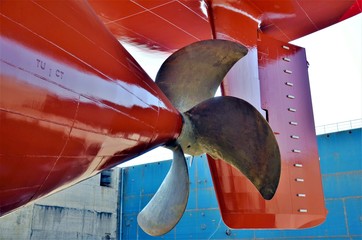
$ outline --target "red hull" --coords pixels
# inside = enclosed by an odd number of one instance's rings
[[[217,5],[213,8],[215,32],[215,38],[227,39],[237,41],[249,47],[248,55],[231,69],[223,83],[223,94],[235,96],[246,100],[264,112],[269,123],[274,132],[280,149],[282,168],[280,182],[275,195],[271,201],[265,201],[247,178],[224,162],[209,158],[209,163],[215,187],[220,209],[225,224],[232,228],[266,228],[291,229],[312,227],[324,222],[326,215],[318,155],[308,76],[307,63],[304,49],[292,45],[276,39],[258,31],[258,22],[249,16],[236,11],[234,9],[242,9],[251,14],[255,12],[252,4],[242,2],[238,4],[233,4],[234,8]],[[299,164],[303,166],[298,168],[294,165]],[[235,29],[243,29],[243,31],[235,31]]]
[[[112,167],[177,137],[180,131],[182,121],[181,117],[162,93],[127,52],[102,24],[87,3],[78,1],[70,2],[49,2],[37,3],[24,1],[18,2],[1,2],[1,37],[0,41],[1,59],[0,108],[1,135],[0,142],[0,216],[16,208],[50,193],[64,188],[91,176],[106,168]]]
[[[181,126],[181,117],[150,79],[117,41],[124,41],[144,47],[151,53],[154,49],[170,53],[193,42],[214,37],[235,40],[249,47],[249,55],[231,71],[223,85],[224,93],[244,98],[258,108],[267,110],[270,124],[276,133],[282,156],[282,175],[280,187],[274,199],[266,203],[244,176],[232,170],[230,166],[220,161],[210,163],[220,207],[225,223],[236,228],[293,228],[310,227],[323,221],[325,214],[313,122],[303,49],[289,45],[291,52],[282,48],[283,43],[276,40],[289,41],[319,30],[361,12],[361,0],[324,0],[306,1],[290,0],[268,1],[229,1],[221,0],[207,1],[169,0],[149,1],[90,1],[90,5],[79,1],[45,1],[38,3],[22,1],[0,1],[1,23],[0,142],[0,198],[1,214],[49,193],[64,188],[98,172],[102,169],[116,165],[178,136]],[[290,67],[303,86],[294,81],[294,88],[278,81]],[[298,117],[299,127],[288,124]],[[283,56],[293,60],[291,65],[286,65]],[[304,164],[302,169],[294,167],[301,160]],[[289,112],[289,108],[296,108],[297,112]],[[300,192],[308,197],[296,197]],[[297,97],[292,100],[287,95]],[[295,179],[305,179],[301,183]],[[302,153],[292,152],[296,149]]]

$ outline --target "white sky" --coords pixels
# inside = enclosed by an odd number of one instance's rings
[[[291,43],[305,48],[307,53],[307,59],[310,64],[309,71],[309,75],[312,97],[315,125],[318,126],[358,119],[362,119],[362,13],[358,15],[339,23],[317,32],[296,40]],[[158,52],[159,58],[154,58],[154,52],[150,53],[145,49],[138,49],[124,42],[122,43],[135,57],[140,64],[153,79],[162,63],[169,55]],[[122,167],[132,165],[163,160],[167,160],[172,158],[172,151],[161,148],[158,148],[121,165]],[[152,64],[150,64],[150,59],[152,59]]]
[[[294,44],[305,48],[307,53],[307,59],[310,64],[309,71],[309,77],[311,88],[314,116],[316,126],[358,119],[362,119],[362,13],[358,15],[322,30],[299,39],[292,42]]]

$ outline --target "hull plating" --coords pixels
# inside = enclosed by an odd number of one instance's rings
[[[71,2],[49,2],[37,3],[21,1],[21,2],[1,2],[1,32],[0,47],[1,51],[0,112],[1,131],[0,146],[0,216],[18,207],[43,196],[66,187],[95,174],[102,170],[116,165],[177,137],[181,127],[181,117],[152,81],[113,36],[102,25],[87,3],[77,1]]]

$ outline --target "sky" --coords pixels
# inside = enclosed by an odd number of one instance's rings
[[[291,43],[306,48],[307,58],[310,65],[308,70],[311,90],[315,124],[317,126],[353,120],[362,118],[362,15],[361,13],[356,16],[294,41]]]
[[[354,120],[358,119],[362,119],[362,15],[361,13],[356,16],[304,37],[293,41],[291,43],[306,49],[307,59],[310,65],[308,70],[311,90],[315,125],[319,126]],[[126,43],[122,43],[131,53],[150,76],[154,79],[161,64],[168,56],[168,54],[159,53],[159,57],[155,59],[154,56],[141,49],[132,47]],[[158,148],[119,166],[124,167],[149,162],[172,159],[172,151],[162,148]],[[148,64],[150,59],[152,59],[152,64]]]

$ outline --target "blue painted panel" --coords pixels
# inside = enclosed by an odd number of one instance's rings
[[[196,176],[197,175],[198,188],[213,188],[213,184],[211,178],[210,172],[207,160],[206,155],[203,155],[199,157],[195,160],[196,166],[194,166],[195,170],[197,172]]]
[[[140,207],[140,197],[138,195],[134,195],[132,196],[127,196],[123,198],[123,205],[127,207],[124,207],[123,209],[123,213],[127,214],[130,213],[137,213],[139,211]]]
[[[137,233],[138,224],[137,223],[137,215],[135,214],[124,214],[122,217],[122,230],[121,228],[122,234],[122,239],[136,239]]]
[[[339,198],[355,196],[362,196],[362,190],[361,186],[362,178],[362,171],[357,171],[359,172],[354,172],[334,174],[322,175],[322,181],[324,190],[324,194],[326,199],[333,198]]]
[[[140,181],[142,181],[142,179],[136,176],[141,176],[142,170],[142,168],[140,167],[129,167],[131,168],[126,168],[124,171],[124,180],[123,178],[124,186],[124,196],[134,195],[138,195],[139,194],[141,190],[141,186]]]
[[[219,209],[218,204],[216,197],[215,191],[213,187],[204,189],[198,191],[198,208],[201,209],[208,209],[212,208]]]
[[[347,172],[359,170],[362,170],[362,163],[361,159],[362,153],[362,128],[358,129],[354,129],[349,131],[345,131],[317,136],[318,149],[320,157],[321,168],[322,174],[326,174],[342,172]]]
[[[197,235],[199,231],[198,216],[201,213],[198,211],[187,211],[177,225],[175,230],[176,230],[180,239],[194,239]]]
[[[302,237],[293,237],[293,239],[302,240],[313,240],[317,239],[330,240],[351,240],[351,238],[346,236],[347,237],[333,237],[333,238],[326,236],[328,237],[322,236],[318,236],[317,238],[313,237],[306,237],[308,238]],[[283,238],[286,240],[290,240],[290,238]],[[280,238],[276,238],[275,240],[280,240]],[[268,240],[270,240],[269,238]]]
[[[358,197],[360,198],[354,198],[346,199],[345,201],[347,217],[348,226],[350,235],[355,236],[360,236],[360,239],[362,239],[362,196]],[[360,184],[361,188],[362,188],[362,187]]]
[[[203,211],[198,215],[200,224],[199,228],[201,233],[205,233],[202,235],[206,235],[207,239],[208,238],[213,235],[217,227],[220,220],[220,214],[218,209],[210,209],[212,210],[207,210]]]
[[[198,194],[197,196],[198,192],[197,189],[193,188],[194,189],[190,189],[189,196],[188,200],[187,209],[191,210],[192,209],[197,209],[197,202]]]
[[[148,203],[152,198],[154,196],[151,194],[146,194],[148,195],[143,195],[141,196],[141,200],[139,204],[140,208],[139,207],[139,211],[143,209]]]
[[[308,229],[304,230],[309,233],[309,236],[318,236],[341,237],[348,236],[347,226],[346,226],[344,210],[344,204],[342,200],[340,199],[336,199],[332,200],[326,200],[326,207],[328,211],[328,214],[325,222],[319,226],[314,228]]]
[[[197,159],[197,157],[189,157],[187,158],[186,159],[188,167],[189,177],[190,177],[189,181],[190,179],[190,184],[193,185],[195,184],[195,180],[194,182],[197,172],[195,167],[191,167],[195,164],[195,162]]]
[[[223,223],[218,209],[212,209],[214,210],[187,211],[184,216],[176,227],[177,239],[241,239],[249,239],[254,237],[254,233],[251,231],[229,230],[227,226]],[[227,231],[229,231],[229,235],[227,235]]]
[[[176,229],[179,239],[191,239],[206,238],[206,236],[210,236],[217,226],[215,220],[215,214],[209,210],[204,211],[188,211],[184,219],[183,217],[178,225],[177,225]],[[193,231],[189,231],[190,228]]]
[[[171,166],[171,161],[165,161],[167,162],[162,162],[154,163],[143,165],[143,169],[142,174],[141,176],[145,176],[147,173],[147,176],[153,176],[152,178],[148,177],[142,177],[141,188],[143,194],[154,194],[162,183],[168,172]]]
[[[230,239],[247,240],[252,239],[256,239],[255,236],[254,231],[246,230],[235,230],[227,228],[224,224],[220,224],[220,226],[214,234],[210,239],[223,239],[225,240]]]

